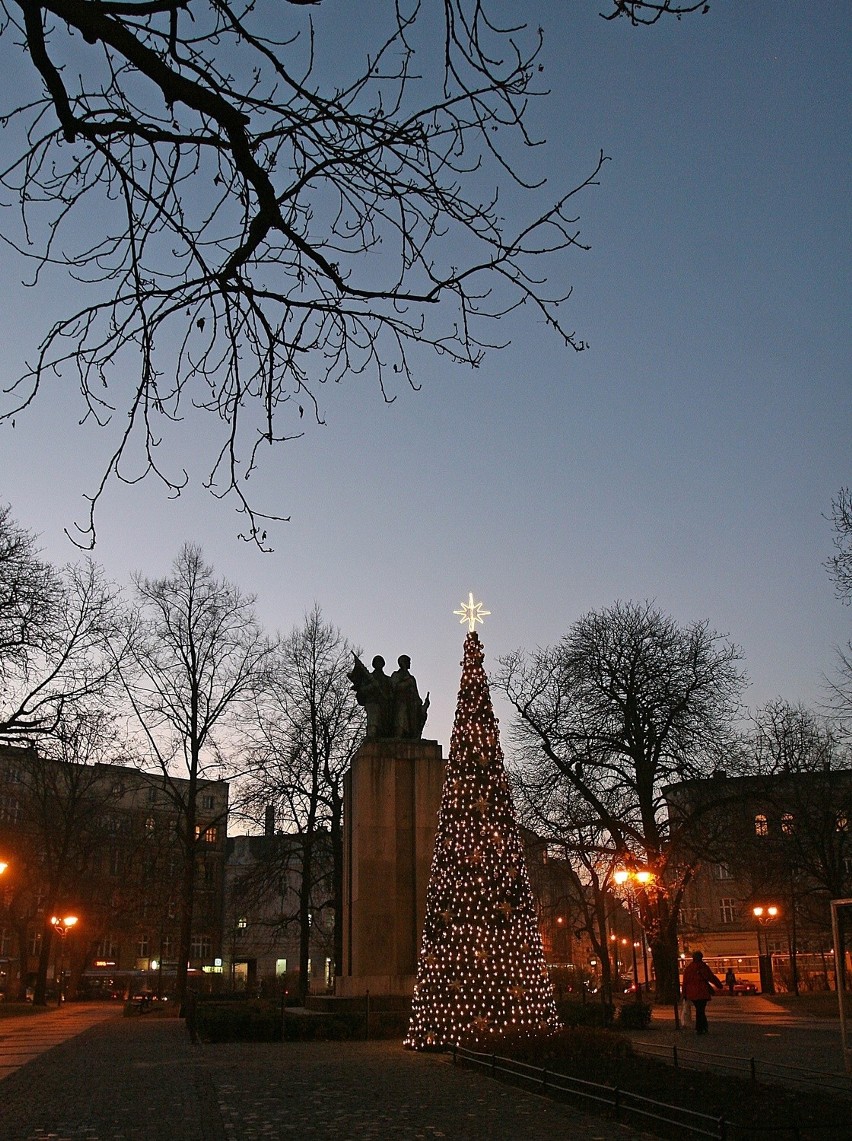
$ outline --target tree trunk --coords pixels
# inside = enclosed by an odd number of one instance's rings
[[[676,929],[673,924],[661,928],[659,934],[649,940],[654,968],[657,1003],[672,1005],[677,1002],[680,992],[678,966],[678,942]]]

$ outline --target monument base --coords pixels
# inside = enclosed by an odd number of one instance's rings
[[[437,823],[445,771],[440,745],[434,741],[398,739],[369,739],[360,746],[344,782],[343,964],[335,984],[339,996],[409,995],[413,993]]]
[[[417,974],[407,975],[339,976],[335,978],[335,995],[342,998],[373,996],[386,998],[390,996],[412,999]]]

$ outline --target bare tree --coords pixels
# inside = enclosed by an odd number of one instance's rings
[[[83,893],[107,838],[107,821],[111,792],[98,763],[114,757],[116,736],[113,718],[101,708],[73,706],[50,735],[40,739],[38,748],[15,748],[4,752],[6,797],[4,830],[14,853],[14,882],[9,914],[19,942],[19,960],[23,965],[27,957],[27,942],[32,932],[38,936],[39,957],[33,1002],[45,1004],[53,931],[49,917],[90,903]],[[85,907],[87,924],[93,909]],[[23,970],[20,987],[27,986]]]
[[[14,521],[8,506],[0,507],[0,738],[27,739],[53,734],[76,706],[84,706],[98,695],[105,696],[116,677],[108,643],[123,620],[117,589],[105,581],[100,569],[89,561],[59,570],[41,559],[33,535]]]
[[[588,806],[543,754],[524,749],[522,762],[512,773],[513,794],[520,820],[535,833],[546,838],[549,847],[561,848],[566,865],[565,889],[570,910],[581,918],[581,927],[588,935],[601,967],[601,992],[605,1003],[612,1001],[616,971],[613,964],[609,936],[613,886],[612,875],[618,863],[618,854],[613,848],[609,833],[600,824],[598,814]]]
[[[841,488],[832,503],[831,519],[834,529],[834,545],[837,552],[826,562],[826,567],[835,584],[837,596],[846,604],[852,603],[852,491],[848,488]]]
[[[683,890],[694,867],[682,857],[693,821],[668,814],[663,789],[674,781],[704,775],[716,767],[731,741],[731,723],[739,708],[737,698],[745,679],[738,669],[739,649],[701,622],[682,628],[652,604],[621,603],[580,618],[557,646],[536,651],[528,659],[521,651],[502,659],[498,682],[518,714],[512,730],[520,765],[549,763],[607,837],[606,846],[620,861],[640,865],[654,874],[653,886],[638,893],[637,903],[653,956],[659,998],[669,1002],[677,993],[677,912]]]
[[[847,897],[852,889],[852,769],[848,768],[849,756],[841,749],[831,725],[805,706],[778,699],[765,705],[755,716],[750,767],[745,771],[756,776],[767,819],[767,834],[757,835],[751,826],[746,837],[737,837],[737,850],[728,856],[733,867],[749,868],[761,878],[763,886],[776,886],[783,896],[795,890],[797,905],[805,909],[807,919],[829,926],[827,899]]]
[[[324,620],[317,605],[281,644],[269,687],[260,695],[256,718],[257,746],[255,752],[256,771],[248,793],[259,806],[274,805],[276,818],[291,836],[289,844],[280,846],[298,885],[298,923],[300,942],[299,980],[301,994],[308,992],[308,962],[311,925],[322,912],[334,915],[334,953],[336,965],[342,963],[343,777],[364,734],[363,710],[357,705],[348,677],[354,651],[339,630]]]
[[[525,126],[529,101],[540,93],[542,31],[498,21],[482,0],[447,0],[432,6],[387,4],[347,73],[332,5],[290,0],[0,0],[0,66],[17,76],[2,116],[13,153],[0,170],[0,183],[20,205],[16,224],[5,210],[3,239],[41,269],[56,267],[89,286],[89,298],[50,328],[2,415],[11,419],[33,401],[47,374],[69,371],[78,377],[86,420],[112,425],[111,456],[92,495],[89,517],[76,531],[81,546],[95,543],[95,510],[107,480],[155,476],[177,495],[189,476],[160,445],[183,417],[206,411],[220,423],[208,466],[208,484],[217,496],[232,495],[248,519],[244,536],[264,547],[267,513],[249,499],[246,483],[268,446],[302,434],[305,411],[321,422],[318,386],[353,373],[372,373],[385,400],[394,400],[398,379],[413,385],[412,347],[426,344],[451,361],[475,366],[507,337],[495,321],[522,305],[536,312],[567,347],[584,348],[559,309],[571,288],[547,285],[550,274],[563,278],[562,255],[583,247],[572,202],[601,172],[602,152],[572,187],[548,192],[526,171],[535,140]],[[674,0],[611,0],[609,16],[647,24],[704,7]],[[529,207],[513,228],[504,217],[506,189]]]
[[[849,488],[841,488],[832,503],[831,519],[834,529],[834,544],[836,552],[825,565],[835,585],[836,596],[845,604],[852,604],[852,493]],[[849,736],[852,717],[852,640],[847,640],[844,645],[836,647],[835,675],[828,680],[830,709],[839,718],[841,730]]]
[[[122,674],[127,694],[151,754],[163,772],[163,788],[178,812],[184,871],[180,894],[180,935],[176,987],[178,1000],[184,1001],[193,927],[196,874],[210,828],[224,829],[226,822],[201,811],[199,796],[208,785],[232,770],[239,739],[237,720],[265,683],[272,649],[254,613],[253,600],[228,581],[215,578],[199,547],[187,544],[175,559],[170,577],[153,580],[138,576],[134,579],[141,619],[128,636]]]

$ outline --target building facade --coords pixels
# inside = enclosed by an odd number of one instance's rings
[[[84,765],[40,755],[36,748],[0,746],[0,858],[8,864],[0,891],[0,988],[11,997],[22,997],[46,968],[49,982],[66,972],[69,993],[117,995],[142,987],[168,994],[174,983],[178,952],[181,889],[186,849],[185,807],[189,781],[110,764]],[[196,868],[190,969],[199,976],[221,972],[221,941],[228,796],[227,782],[199,782],[196,798],[197,823],[192,853]],[[72,915],[78,920],[60,940],[54,939],[50,919]]]
[[[694,821],[695,849],[703,854],[683,897],[679,923],[681,955],[700,948],[717,974],[732,969],[737,978],[770,991],[834,988],[833,950],[829,900],[852,897],[852,770],[821,769],[817,771],[734,777],[718,771],[711,779],[686,781],[665,790],[670,812],[684,814]]]

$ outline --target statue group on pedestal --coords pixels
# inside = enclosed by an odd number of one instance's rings
[[[366,738],[370,739],[385,738],[420,739],[427,717],[429,705],[429,695],[421,702],[415,679],[410,671],[411,660],[406,654],[398,658],[398,669],[389,676],[384,671],[385,659],[378,655],[372,659],[372,671],[368,670],[358,656],[354,654],[354,666],[348,676],[352,683],[356,700],[365,710],[367,718]]]

